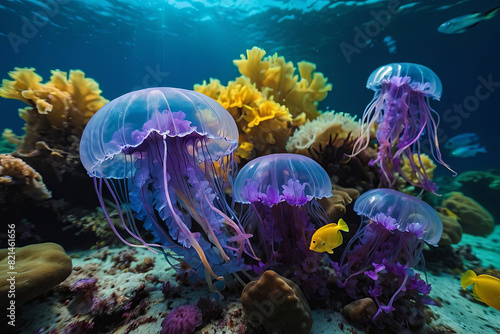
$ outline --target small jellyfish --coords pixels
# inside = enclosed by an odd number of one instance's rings
[[[374,319],[381,311],[388,312],[394,310],[393,303],[400,292],[414,288],[422,293],[430,291],[430,287],[410,270],[424,260],[422,253],[425,242],[436,247],[440,239],[443,231],[443,224],[438,214],[430,205],[415,197],[390,189],[373,189],[360,196],[354,204],[354,209],[362,218],[362,222],[356,234],[349,242],[342,256],[339,269],[345,278],[342,284],[351,297],[355,298],[359,290],[356,286],[360,286],[359,281],[366,277],[370,278],[372,283],[368,291],[370,296],[374,298],[379,307]],[[395,286],[388,280],[384,282],[382,276],[390,277],[387,273],[397,276],[399,287],[395,292],[390,294],[386,291],[382,294],[382,288],[389,289]],[[386,305],[382,305],[380,299],[388,298]]]
[[[440,100],[442,89],[441,81],[434,72],[425,66],[409,63],[392,63],[381,67],[372,72],[367,82],[367,88],[375,91],[374,98],[366,108],[361,121],[361,135],[356,142],[351,156],[355,156],[365,149],[370,143],[370,130],[376,126],[376,137],[379,145],[377,158],[370,163],[374,164],[379,163],[384,179],[391,188],[396,180],[395,171],[411,184],[434,193],[438,190],[436,184],[430,181],[420,157],[422,139],[426,134],[429,144],[428,148],[434,159],[453,172],[449,166],[443,161],[439,147],[437,132],[439,121],[439,115],[430,107],[429,98]],[[416,177],[411,177],[402,170],[403,159],[409,161],[410,167]],[[414,153],[417,154],[418,159],[414,159]]]
[[[145,247],[156,253],[168,249],[180,256],[202,277],[222,279],[222,275],[241,270],[244,266],[241,256],[243,252],[250,252],[249,235],[244,233],[239,223],[231,219],[234,215],[225,200],[222,177],[228,173],[234,150],[237,146],[238,134],[237,126],[229,113],[215,101],[199,93],[187,90],[161,87],[135,91],[124,95],[108,103],[93,116],[84,130],[80,145],[81,160],[89,175],[93,177],[96,191],[103,210],[113,230],[122,241],[130,246]],[[117,210],[124,230],[130,235],[128,240],[119,233],[111,221],[104,200],[106,186]],[[134,217],[144,225],[154,236],[153,243],[144,240]],[[136,243],[127,241],[134,239]]]
[[[233,194],[235,202],[249,205],[242,216],[241,221],[247,232],[255,235],[252,242],[255,247],[257,256],[262,259],[253,269],[260,274],[268,269],[272,269],[282,274],[294,273],[300,278],[304,278],[307,274],[315,271],[323,258],[324,253],[313,252],[309,248],[312,237],[316,229],[328,222],[326,214],[316,199],[332,196],[331,190],[332,186],[330,179],[325,170],[317,163],[308,157],[296,154],[272,154],[251,160],[241,170],[236,177],[233,188]]]

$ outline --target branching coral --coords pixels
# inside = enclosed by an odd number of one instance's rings
[[[216,100],[227,109],[236,121],[240,133],[239,144],[236,155],[241,158],[247,159],[266,154],[284,152],[286,143],[294,128],[304,123],[306,118],[312,119],[318,116],[317,103],[325,98],[331,87],[321,73],[314,73],[315,64],[304,62],[298,64],[301,77],[299,82],[292,62],[286,62],[284,58],[276,55],[262,59],[266,52],[259,48],[255,47],[247,52],[247,59],[243,54],[240,60],[234,60],[235,64],[243,75],[234,81],[230,81],[226,87],[220,84],[219,80],[211,79],[208,85],[205,80],[202,85],[195,85],[193,89]]]
[[[22,193],[27,196],[34,199],[46,199],[51,198],[51,194],[44,184],[41,176],[30,166],[22,160],[18,158],[16,158],[9,154],[0,154],[0,189],[6,186],[19,186]]]
[[[101,91],[94,79],[86,78],[84,72],[77,70],[72,70],[68,73],[58,70],[51,71],[52,75],[49,81],[41,84],[42,77],[35,73],[35,68],[17,68],[13,71],[9,72],[9,76],[14,80],[3,79],[0,91],[0,96],[5,98],[16,99],[24,102],[30,106],[19,110],[20,117],[26,121],[25,136],[16,153],[20,155],[35,155],[38,149],[37,144],[43,141],[48,143],[44,145],[48,147],[61,140],[61,136],[66,137],[73,135],[80,136],[84,126],[98,109],[109,101],[100,96]],[[13,139],[12,133],[8,136]]]
[[[61,127],[63,122],[71,122],[74,127],[80,128],[87,123],[94,113],[108,101],[100,96],[101,91],[98,86],[97,82],[92,79],[86,78],[84,72],[77,70],[70,70],[68,79],[67,73],[59,70],[51,70],[52,75],[49,82],[41,84],[42,77],[35,73],[35,68],[17,68],[13,71],[9,72],[9,76],[14,80],[3,80],[0,90],[0,96],[5,98],[18,99],[37,109],[38,113],[46,115],[51,125],[57,128]]]
[[[285,58],[276,54],[263,58],[266,53],[263,49],[255,47],[247,51],[247,56],[241,54],[241,59],[232,61],[238,68],[241,74],[249,78],[252,82],[256,84],[257,89],[268,92],[268,96],[274,96],[274,100],[288,108],[294,118],[304,112],[306,115],[307,119],[315,119],[319,114],[317,107],[317,103],[323,100],[332,89],[332,85],[327,83],[327,78],[324,77],[322,73],[315,72],[316,68],[315,64],[303,61],[298,63],[298,67],[301,78],[299,82],[298,75],[294,75],[295,68],[292,62],[286,62]]]

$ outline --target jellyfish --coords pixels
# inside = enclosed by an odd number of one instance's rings
[[[192,267],[200,277],[222,279],[224,274],[239,271],[245,266],[241,258],[243,253],[252,253],[249,241],[250,235],[245,233],[227,203],[223,190],[223,179],[230,173],[231,163],[238,140],[237,126],[229,113],[215,101],[197,92],[181,89],[161,87],[135,91],[119,97],[105,105],[94,115],[85,128],[80,145],[81,162],[93,179],[98,198],[110,225],[121,241],[130,246],[147,248],[155,253],[175,253]],[[120,234],[110,219],[105,203],[105,188],[118,211],[122,226],[128,235],[128,239]],[[142,221],[144,228],[153,234],[154,240],[147,241],[142,235],[137,221]]]
[[[315,271],[323,259],[324,253],[317,253],[309,250],[310,241],[316,229],[328,222],[327,215],[316,199],[332,196],[332,185],[329,177],[324,169],[316,162],[308,157],[296,154],[272,154],[254,159],[245,165],[238,173],[233,186],[233,197],[235,202],[247,205],[247,210],[242,214],[241,223],[248,233],[254,234],[253,244],[256,250],[256,255],[262,260],[252,268],[256,273],[261,274],[268,269],[272,269],[283,275],[294,273],[300,278],[306,279],[307,274]]]
[[[419,274],[414,274],[412,269],[421,263],[425,270],[425,264],[422,252],[425,243],[436,246],[440,239],[443,231],[443,224],[438,214],[430,205],[415,197],[390,189],[380,189],[372,189],[360,196],[354,204],[354,209],[362,218],[361,224],[356,234],[349,242],[341,258],[338,269],[345,278],[342,285],[351,297],[355,298],[362,285],[360,281],[366,277],[370,282],[368,290],[364,292],[373,297],[379,307],[373,319],[383,311],[387,313],[394,310],[393,303],[401,292],[412,290],[422,295],[427,295],[430,291],[430,286],[420,279]],[[394,279],[396,277],[398,289],[393,293]],[[379,299],[388,299],[387,305],[383,305]]]
[[[425,66],[411,63],[392,63],[381,67],[372,72],[367,81],[367,88],[375,91],[374,97],[365,110],[361,122],[361,134],[354,146],[352,156],[359,154],[370,144],[370,130],[376,126],[376,138],[378,142],[378,156],[370,164],[379,164],[383,178],[391,188],[396,180],[395,171],[411,184],[436,194],[437,186],[429,179],[420,156],[422,144],[428,140],[428,149],[435,160],[456,174],[443,160],[439,147],[437,132],[439,121],[439,115],[430,106],[429,102],[430,98],[439,100],[442,92],[442,85],[440,80],[434,72]],[[403,159],[407,160],[413,173],[417,176],[411,177],[401,169]],[[427,140],[422,140],[426,134]]]

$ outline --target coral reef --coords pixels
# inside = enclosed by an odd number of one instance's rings
[[[302,113],[305,113],[307,119],[315,119],[319,114],[316,104],[326,98],[328,92],[332,90],[332,85],[327,83],[327,78],[324,77],[322,73],[315,72],[316,68],[315,64],[303,61],[297,64],[301,79],[300,82],[295,74],[295,68],[292,62],[286,62],[285,58],[276,54],[264,58],[266,53],[264,50],[254,46],[251,50],[247,50],[247,55],[240,55],[241,59],[232,61],[238,68],[241,74],[249,78],[256,85],[257,89],[267,92],[268,96],[274,96],[274,100],[289,109],[292,117],[296,117]]]
[[[294,74],[295,70],[292,62],[286,62],[284,58],[276,55],[264,58],[265,50],[255,47],[251,50],[247,50],[247,58],[241,54],[241,59],[233,61],[242,75],[234,81],[230,81],[226,87],[221,84],[219,80],[211,79],[208,85],[205,80],[202,85],[195,85],[194,89],[216,100],[229,111],[237,123],[240,134],[239,146],[235,154],[240,158],[249,159],[262,155],[273,153],[285,152],[285,146],[294,128],[304,123],[306,119],[312,119],[318,116],[317,103],[325,98],[331,87],[321,73],[314,73],[315,65],[304,61],[298,64],[301,80]]]
[[[309,334],[313,323],[313,320],[310,308],[300,288],[292,281],[275,273],[276,272],[270,270],[263,273],[259,280],[248,283],[243,290],[241,297],[241,302],[249,322],[249,325],[255,328],[263,326],[267,333]]]
[[[456,215],[462,227],[463,232],[480,236],[485,236],[491,234],[494,228],[494,217],[482,206],[470,197],[465,196],[459,192],[452,192],[444,195],[442,203],[442,207],[446,208]]]
[[[82,198],[81,193],[93,188],[85,177],[85,183],[81,182],[85,176],[85,172],[80,163],[79,156],[79,141],[84,127],[97,110],[109,101],[100,96],[100,91],[97,83],[93,79],[87,78],[81,70],[73,70],[68,73],[58,70],[54,70],[49,81],[42,83],[42,78],[36,73],[34,68],[16,68],[8,74],[13,80],[3,79],[0,91],[0,97],[20,100],[30,106],[19,110],[19,116],[25,121],[24,136],[18,136],[8,129],[4,129],[3,140],[16,147],[11,154],[22,159],[40,173],[51,191],[54,198],[64,198],[69,201],[87,204],[87,197]],[[81,192],[75,192],[71,189],[81,189]]]
[[[372,298],[367,297],[365,298],[355,300],[348,304],[344,306],[343,311],[346,317],[355,323],[360,324],[366,323],[370,322],[372,318],[373,318],[377,311],[377,306]]]
[[[308,156],[314,159],[325,169],[332,179],[333,183],[346,188],[354,188],[365,191],[374,188],[379,183],[378,178],[379,170],[368,163],[375,158],[377,154],[374,148],[368,146],[356,156],[352,157],[347,156],[352,153],[353,146],[360,134],[360,126],[358,121],[353,117],[345,113],[335,113],[333,110],[322,114],[312,121],[308,121],[297,129],[289,139],[286,146],[287,151]]]
[[[58,284],[63,281],[70,275],[72,267],[71,257],[67,256],[63,248],[57,244],[51,243],[43,243],[17,248],[15,250],[15,264],[13,268],[9,263],[11,258],[10,249],[4,249],[0,250],[0,270],[2,273],[2,279],[0,283],[1,306],[6,307],[10,300],[14,302],[18,306],[35,297],[51,289]],[[11,282],[7,273],[13,271],[18,273],[15,276],[15,299],[9,299],[7,297],[10,287]]]
[[[20,199],[18,195],[6,189],[17,188],[22,195],[37,200],[47,199],[51,198],[51,193],[45,185],[40,174],[38,173],[24,161],[9,154],[0,154],[0,202],[5,202],[4,196],[12,197],[16,200]]]

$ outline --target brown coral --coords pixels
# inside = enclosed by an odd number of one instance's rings
[[[354,200],[358,198],[360,194],[358,190],[351,188],[344,188],[339,186],[335,184],[332,184],[332,196],[327,198],[323,198],[318,201],[325,211],[328,217],[330,222],[337,222],[346,212],[346,207]]]
[[[253,281],[247,284],[242,292],[241,299],[242,304],[250,325],[253,327],[258,327],[263,326],[267,333],[307,334],[310,332],[313,322],[312,314],[309,306],[301,290],[295,283],[288,279],[279,275],[273,271],[269,270],[262,275],[258,281]]]
[[[58,284],[63,281],[71,274],[72,268],[71,258],[67,256],[63,248],[57,244],[53,243],[43,243],[23,247],[15,249],[15,264],[14,268],[10,267],[9,262],[10,249],[4,249],[0,250],[0,298],[2,307],[5,307],[10,300],[14,300],[16,307],[31,299],[51,289]],[[15,299],[8,299],[7,297],[10,287],[10,283],[7,279],[12,277],[15,279]],[[7,272],[16,272],[16,274],[10,274]]]
[[[18,158],[16,158],[9,154],[0,154],[0,189],[7,186],[19,187],[21,191],[25,196],[38,200],[51,198],[51,194],[44,184],[41,176],[30,166],[22,160]]]
[[[491,234],[494,229],[494,218],[485,208],[471,198],[466,196],[459,192],[452,192],[445,195],[442,203],[442,207],[446,208],[458,216],[458,220],[462,227],[464,232],[472,235],[485,236]]]

